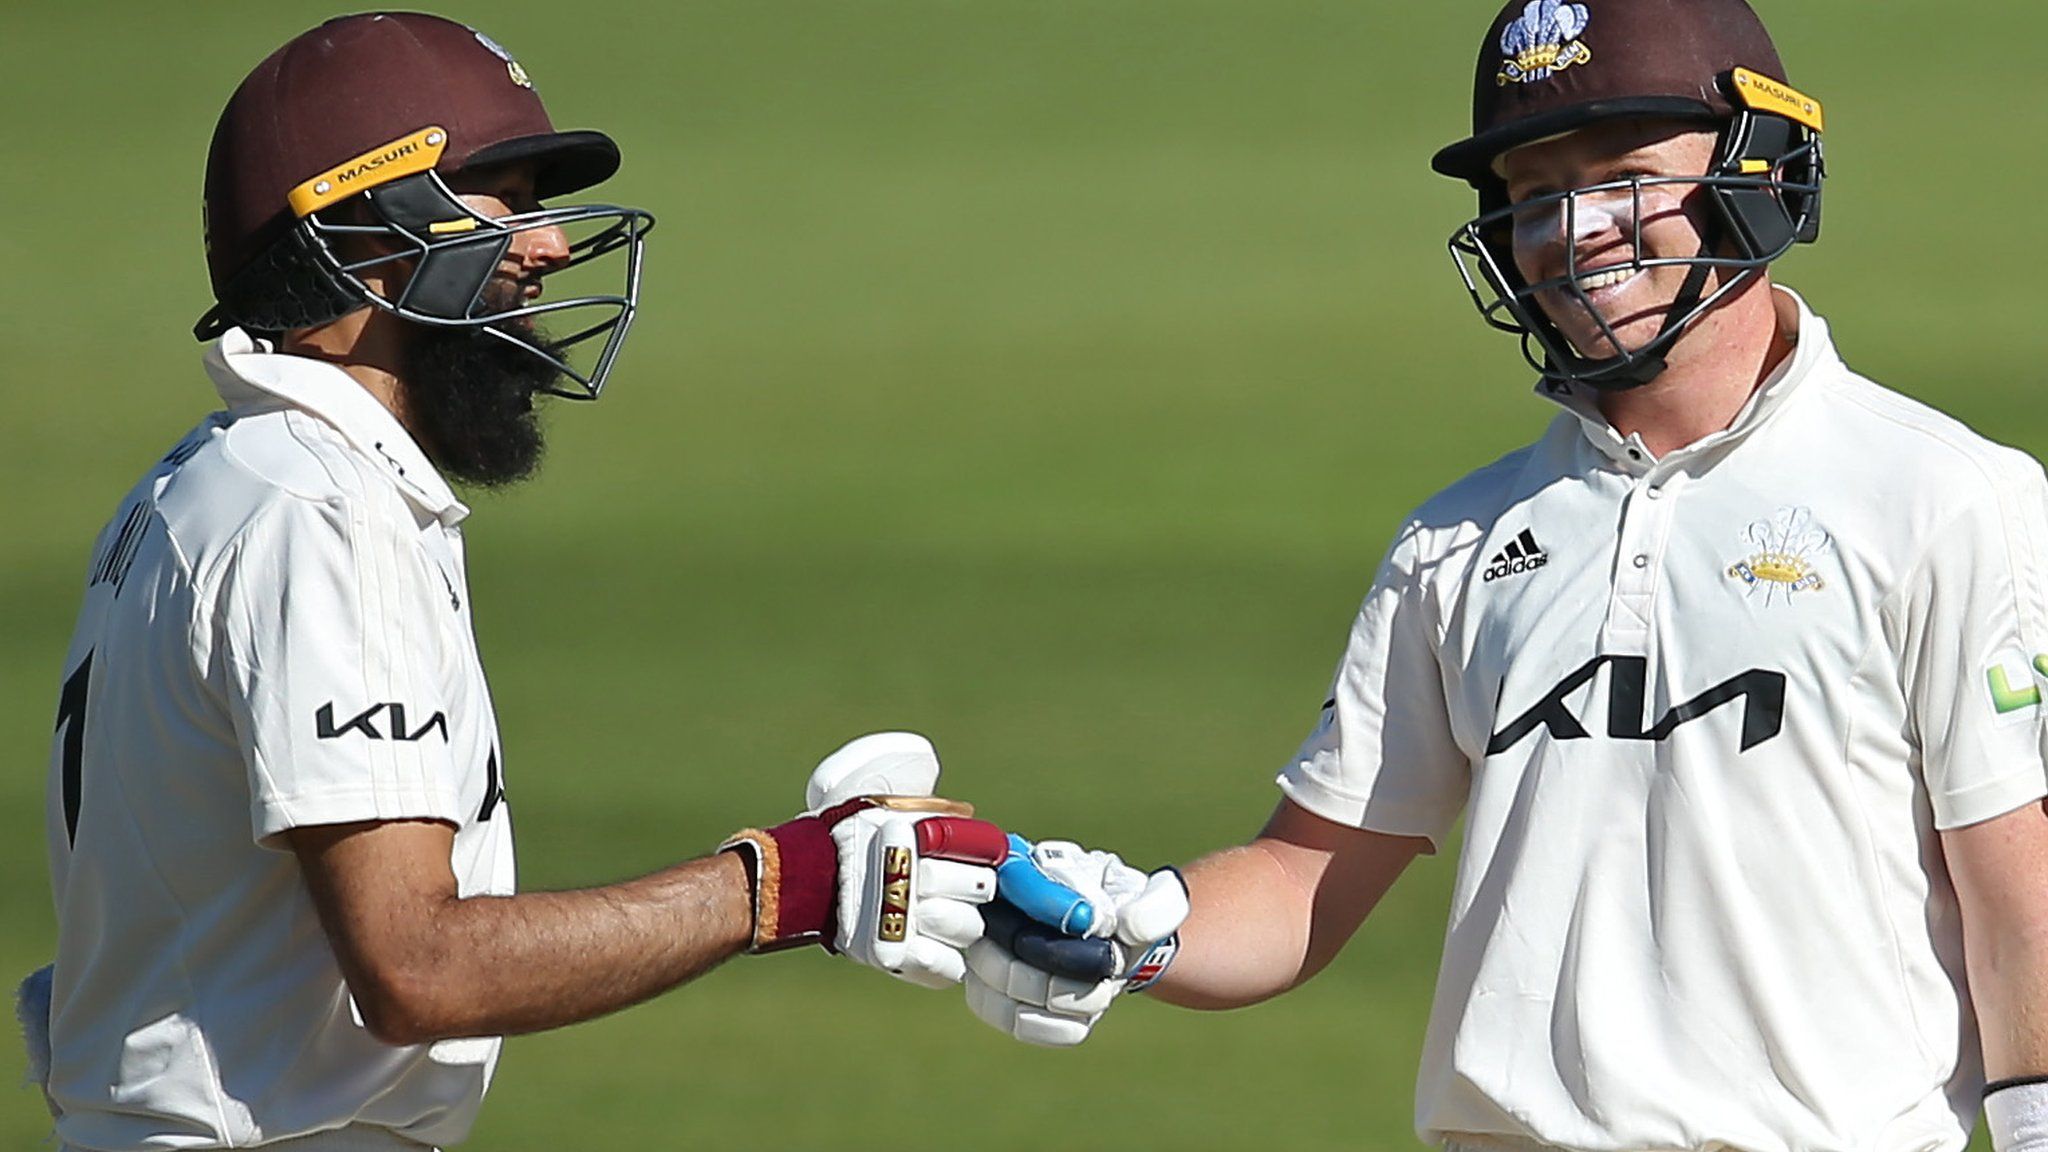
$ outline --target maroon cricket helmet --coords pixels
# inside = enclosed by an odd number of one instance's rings
[[[219,119],[209,150],[205,183],[207,257],[213,288],[220,295],[234,275],[278,241],[296,223],[289,194],[316,176],[434,126],[447,135],[433,169],[445,175],[473,167],[525,160],[536,163],[536,193],[543,198],[579,191],[605,180],[619,168],[619,148],[602,132],[557,132],[523,67],[496,42],[463,24],[423,13],[379,12],[339,17],[297,36],[266,58],[237,88]]]
[[[1720,122],[1737,113],[1725,80],[1736,69],[1783,84],[1788,78],[1769,33],[1745,0],[1512,0],[1495,18],[1481,46],[1474,83],[1471,136],[1440,150],[1432,161],[1435,171],[1479,184],[1492,178],[1494,160],[1516,147],[1612,119],[1639,117]]]
[[[237,327],[268,337],[325,324],[367,306],[428,327],[481,329],[544,360],[572,383],[550,382],[537,390],[579,399],[595,398],[609,374],[636,311],[642,248],[654,218],[640,209],[598,204],[521,208],[496,216],[471,207],[443,178],[465,171],[513,163],[531,165],[536,201],[578,192],[610,177],[620,165],[618,146],[601,132],[555,130],[526,70],[499,44],[463,24],[420,13],[370,13],[337,18],[293,39],[262,62],[235,91],[218,123],[209,152],[205,191],[208,262],[215,302],[193,330],[204,341]],[[509,302],[502,265],[518,234],[558,230],[567,249],[547,267],[527,273],[529,284],[605,258],[619,276],[617,288],[596,287],[580,273],[566,291]]]

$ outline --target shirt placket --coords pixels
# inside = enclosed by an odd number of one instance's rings
[[[1644,452],[1617,461],[1633,478],[1619,513],[1610,597],[1602,628],[1600,650],[1606,654],[1649,655],[1653,647],[1656,597],[1663,580],[1663,564],[1683,475],[1668,461],[1652,461]]]

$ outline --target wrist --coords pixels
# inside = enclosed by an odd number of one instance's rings
[[[766,953],[813,944],[829,944],[834,929],[838,862],[837,849],[830,832],[831,825],[858,808],[871,806],[857,799],[816,814],[808,814],[766,829],[746,829],[732,835],[719,848],[737,855],[745,866],[753,911],[753,928],[749,953]]]
[[[1180,946],[1180,934],[1176,933],[1166,938],[1155,942],[1137,958],[1127,974],[1124,987],[1125,994],[1141,993],[1150,989],[1163,979],[1169,967],[1178,954]]]
[[[2048,1076],[2031,1076],[2001,1080],[1988,1085],[1983,1098],[1985,1116],[1995,1152],[2048,1152]]]

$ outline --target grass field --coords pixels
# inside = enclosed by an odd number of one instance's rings
[[[1533,435],[1546,417],[1512,348],[1473,317],[1441,242],[1471,211],[1468,193],[1426,171],[1427,154],[1465,126],[1470,62],[1492,3],[1252,0],[602,0],[462,2],[444,6],[518,52],[562,125],[606,127],[628,155],[607,196],[656,211],[643,319],[602,404],[556,412],[550,469],[531,489],[478,500],[469,531],[478,628],[496,692],[528,886],[600,883],[709,849],[728,830],[793,811],[810,764],[851,734],[902,725],[933,734],[953,788],[1016,829],[1106,843],[1141,861],[1179,860],[1249,835],[1275,800],[1270,775],[1312,722],[1359,596],[1400,513],[1435,489]],[[472,1147],[512,1152],[693,1147],[1040,1148],[1058,1131],[1087,1148],[1410,1148],[1410,1098],[1451,868],[1432,861],[1414,871],[1328,975],[1282,1002],[1215,1017],[1131,1004],[1077,1053],[1029,1051],[978,1025],[954,995],[923,994],[816,954],[738,961],[696,986],[608,1020],[511,1043]],[[39,963],[54,937],[41,850],[43,772],[57,678],[88,542],[131,479],[214,401],[186,329],[207,303],[198,236],[198,180],[214,116],[239,77],[277,43],[331,13],[308,3],[11,0],[0,14],[0,103],[9,109],[0,307],[12,353],[0,383],[13,423],[0,469],[8,499],[0,566],[0,971]],[[1801,84],[1829,102],[1828,239],[1785,265],[1859,368],[2031,451],[2048,454],[2039,141],[2048,137],[2047,9],[2031,0],[1925,5],[1759,0]],[[32,1147],[46,1127],[30,1093],[0,1094],[0,1147]],[[5,1046],[0,1086],[19,1079],[20,1056]]]

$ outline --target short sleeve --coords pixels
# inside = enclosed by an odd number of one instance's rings
[[[1948,830],[1996,817],[2048,794],[2048,715],[2043,706],[2043,684],[2048,681],[2048,588],[2044,588],[2044,546],[2048,540],[2048,488],[2039,465],[2015,452],[1987,475],[1981,488],[1956,502],[1899,592],[1892,624],[1899,643],[1900,678],[1914,734],[1920,745],[1923,778],[1937,828]]]
[[[226,655],[226,696],[248,771],[253,836],[274,848],[276,835],[292,827],[374,820],[435,819],[460,823],[448,713],[454,664],[442,615],[450,610],[406,510],[346,498],[317,501],[280,495],[241,535],[238,554],[223,575],[219,628]]]
[[[1327,820],[1385,834],[1426,837],[1440,847],[1465,804],[1471,767],[1452,736],[1439,655],[1439,632],[1424,581],[1419,526],[1411,525],[1392,546],[1357,616],[1318,725],[1277,778],[1280,788],[1294,803]]]

